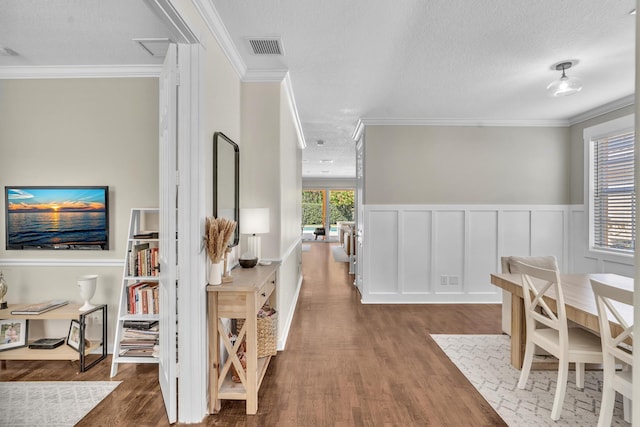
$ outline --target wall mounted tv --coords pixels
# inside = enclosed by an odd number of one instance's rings
[[[108,250],[109,246],[108,186],[5,186],[5,194],[6,250]]]

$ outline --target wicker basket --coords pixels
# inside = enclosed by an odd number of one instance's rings
[[[265,317],[257,318],[257,357],[275,356],[277,353],[277,313],[273,313],[272,315]]]
[[[277,312],[275,312],[269,316],[263,317],[258,317],[256,320],[257,324],[256,328],[257,332],[257,357],[273,356],[277,354],[277,323],[278,317]],[[244,323],[245,319],[236,319],[236,334],[240,331]]]

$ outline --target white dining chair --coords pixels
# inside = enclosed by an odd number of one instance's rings
[[[561,281],[558,270],[550,270],[529,265],[519,262],[518,269],[523,275],[523,292],[525,307],[526,331],[526,341],[524,361],[519,381],[517,386],[521,389],[525,388],[531,369],[536,345],[545,350],[558,359],[558,376],[553,406],[550,419],[559,420],[566,390],[568,377],[569,363],[575,363],[576,377],[576,386],[580,389],[584,388],[584,377],[585,363],[602,363],[602,352],[600,338],[586,330],[579,328],[568,328]],[[556,301],[556,311],[552,310],[543,297],[550,297]]]
[[[551,270],[558,270],[557,258],[551,255],[549,256],[505,256],[501,257],[501,273],[514,274],[520,273],[518,269],[518,262]],[[510,292],[503,290],[502,313],[502,328],[503,332],[510,336],[512,335],[511,326],[511,300],[512,296]]]
[[[632,348],[624,341],[633,340],[633,324],[620,313],[622,304],[633,308],[633,291],[610,286],[591,278],[591,285],[596,299],[603,354],[603,375],[602,398],[598,426],[610,426],[612,421],[616,392],[620,393],[625,400],[625,418],[629,417],[630,403],[632,396],[632,371],[633,357]],[[622,332],[615,334],[609,322],[614,322],[621,326]],[[622,364],[622,370],[615,369],[617,364]]]

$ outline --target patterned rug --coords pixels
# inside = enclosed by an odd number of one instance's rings
[[[104,381],[98,382],[82,381],[74,382],[6,382],[0,383],[0,426],[73,426],[78,422],[115,389],[122,382],[118,381]]]
[[[577,390],[575,384],[575,372],[571,370],[560,421],[554,422],[550,417],[556,385],[557,371],[531,371],[526,389],[522,391],[516,387],[521,372],[510,365],[510,338],[505,335],[430,335],[466,377],[510,427],[531,426],[596,426],[600,409],[602,371],[586,371],[585,376],[585,390]],[[616,404],[612,426],[631,426],[623,420],[622,401],[619,395]]]

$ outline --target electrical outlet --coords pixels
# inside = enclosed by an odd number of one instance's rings
[[[454,286],[458,286],[459,284],[459,276],[449,276],[449,285]]]
[[[444,275],[441,275],[440,278],[440,285],[443,286],[447,286],[449,284],[449,280],[448,276]]]

